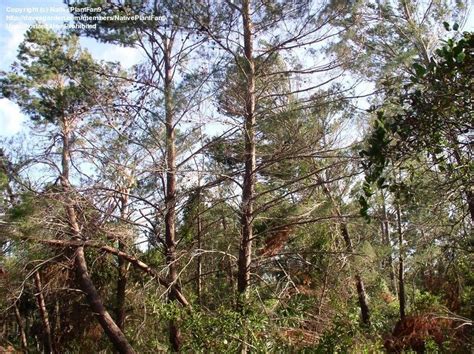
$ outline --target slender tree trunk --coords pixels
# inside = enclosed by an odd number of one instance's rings
[[[473,194],[470,190],[466,190],[466,195],[468,206],[469,211],[470,213],[471,219],[474,223],[474,192]]]
[[[403,235],[401,221],[400,205],[397,203],[396,207],[398,236],[399,256],[398,278],[399,286],[398,296],[399,300],[400,318],[402,321],[405,317],[406,311],[405,306],[406,308],[405,299],[406,299],[405,295],[404,272],[404,268],[403,245]]]
[[[169,301],[176,301],[176,289],[179,289],[178,280],[178,268],[176,262],[176,156],[174,116],[172,101],[173,88],[172,83],[173,68],[171,62],[173,41],[169,38],[163,39],[165,79],[164,82],[166,138],[166,184],[165,203],[166,203],[165,226],[166,261],[168,268],[168,280],[171,286],[168,296]],[[181,346],[181,333],[176,320],[171,320],[169,325],[170,333],[169,338],[173,351],[179,351]]]
[[[118,277],[117,282],[116,305],[116,318],[117,326],[123,331],[124,331],[126,312],[125,314],[126,297],[127,275],[127,269],[126,260],[122,256],[118,256]],[[124,190],[126,191],[120,197],[120,215],[122,221],[127,217],[128,201],[128,190]],[[123,241],[119,239],[118,243],[118,247],[119,251],[125,251],[125,245]]]
[[[370,325],[370,314],[367,299],[365,287],[364,283],[360,274],[357,270],[354,277],[355,279],[359,305],[361,312],[362,323],[366,325]],[[346,245],[347,252],[352,254],[354,251],[352,241],[349,234],[347,225],[344,221],[340,225],[342,235]],[[341,216],[340,212],[338,212],[338,216]]]
[[[123,258],[123,257],[118,256],[118,272],[116,302],[117,300],[116,318],[117,326],[124,332],[126,312],[125,314],[126,295],[127,275],[126,261]],[[118,250],[123,251],[124,249],[124,244],[119,240]]]
[[[58,298],[57,300],[56,298],[55,304],[54,317],[54,321],[53,332],[55,333],[59,333],[59,331],[61,328],[60,308]]]
[[[235,285],[233,267],[232,261],[231,257],[227,257],[228,262],[227,265],[227,271],[228,283],[230,290],[231,288],[232,295],[235,295]],[[221,221],[222,229],[222,233],[223,235],[227,235],[227,221],[225,215],[223,215]]]
[[[386,208],[386,203],[384,193],[382,192],[382,208],[383,213],[382,230],[383,241],[386,247],[388,248],[389,252],[387,259],[388,266],[389,270],[391,286],[391,290],[396,294],[398,294],[396,282],[396,279],[393,259],[392,250],[391,238],[389,221],[388,220],[388,216]]]
[[[197,256],[196,275],[197,279],[196,288],[196,293],[198,300],[199,305],[202,306],[202,257],[200,254]],[[202,223],[200,211],[200,206],[201,202],[200,191],[197,200],[198,205],[197,212],[197,246],[200,251],[202,248]]]
[[[321,184],[323,190],[333,204],[335,212],[339,219],[341,220],[339,225],[342,236],[345,243],[347,252],[353,254],[354,250],[351,238],[349,232],[348,228],[347,223],[343,217],[338,204],[334,197],[322,178],[318,176],[318,180]],[[366,325],[370,325],[370,313],[368,305],[366,292],[364,283],[360,274],[357,270],[354,277],[355,281],[358,298],[359,305],[361,312],[362,323]]]
[[[4,338],[8,337],[7,336],[7,330],[6,319],[4,316],[2,319],[2,330],[0,336]]]
[[[255,108],[256,101],[255,94],[255,65],[253,55],[253,26],[251,18],[250,0],[243,0],[241,9],[243,25],[245,62],[244,65],[244,75],[246,79],[245,99],[244,132],[245,149],[244,156],[244,175],[242,188],[241,215],[241,236],[238,261],[237,292],[238,291],[237,307],[239,311],[244,312],[244,310],[250,282],[250,267],[252,259],[253,224],[254,202],[256,175],[255,177],[256,162],[255,123],[256,125]],[[246,333],[242,339],[240,351],[245,354],[248,350],[247,341],[248,336]]]
[[[92,310],[96,316],[104,331],[113,344],[116,350],[120,353],[136,353],[133,349],[126,338],[123,333],[114,321],[106,309],[101,300],[100,296],[90,278],[88,271],[84,253],[84,247],[78,247],[76,251],[75,264],[76,270],[76,274],[82,289],[86,294],[87,299]]]
[[[41,278],[39,271],[36,271],[34,277],[35,286],[37,291],[36,295],[40,317],[43,325],[44,337],[44,353],[53,353],[53,348],[52,333],[47,310],[44,298],[42,285]]]
[[[27,353],[28,351],[28,347],[26,334],[21,315],[18,307],[16,303],[14,305],[14,310],[16,321],[18,326],[18,330],[20,337],[20,343],[23,350]]]
[[[246,61],[245,66],[247,83],[245,95],[245,117],[244,128],[245,150],[245,166],[241,210],[241,240],[239,252],[238,267],[238,279],[239,307],[241,307],[249,286],[250,278],[250,266],[252,258],[253,218],[253,210],[255,187],[256,153],[255,148],[255,68],[253,54],[252,22],[250,12],[250,0],[243,0],[242,5],[242,13],[244,33],[244,49]]]
[[[75,249],[74,262],[77,280],[82,290],[85,294],[92,311],[96,316],[105,333],[113,344],[116,350],[121,353],[135,353],[135,352],[122,332],[110,315],[103,304],[102,300],[89,275],[83,246],[80,246]],[[70,229],[71,237],[73,240],[82,241],[81,232],[74,207],[75,203],[71,196],[72,191],[69,180],[70,152],[70,129],[68,119],[62,118],[62,139],[63,143],[62,152],[62,161],[61,184],[66,196],[65,205],[66,212]]]
[[[328,272],[326,268],[324,275],[323,286],[321,292],[320,301],[318,307],[318,316],[321,315],[323,304],[324,306],[324,300],[328,283]]]

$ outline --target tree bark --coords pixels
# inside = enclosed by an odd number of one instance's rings
[[[328,280],[329,276],[328,275],[328,271],[326,267],[324,275],[323,286],[321,292],[320,301],[318,307],[318,313],[317,311],[318,316],[320,316],[322,311],[322,308],[324,304],[324,300],[326,293],[327,286],[328,284]]]
[[[402,320],[405,318],[406,312],[405,294],[404,273],[404,268],[403,245],[403,236],[401,220],[401,216],[400,207],[397,202],[396,207],[398,236],[399,256],[398,278],[399,288],[398,294],[399,302],[400,319]]]
[[[87,299],[90,306],[97,318],[104,331],[113,344],[116,350],[120,353],[136,353],[133,349],[126,338],[123,333],[114,321],[106,309],[101,300],[100,296],[90,278],[88,271],[84,253],[84,247],[78,247],[76,250],[75,262],[76,276],[82,289],[86,294]]]
[[[23,350],[27,353],[28,351],[27,337],[26,336],[25,330],[20,312],[18,307],[16,303],[14,305],[14,310],[16,321],[18,326],[18,330],[20,337],[20,343]]]
[[[357,270],[354,277],[356,285],[357,292],[359,305],[361,312],[362,323],[366,325],[370,325],[370,313],[368,305],[367,300],[365,285],[359,272]],[[347,224],[343,221],[340,225],[342,235],[346,245],[347,252],[352,254],[354,251],[352,241],[349,234]],[[341,216],[341,214],[338,210],[338,216]]]
[[[126,296],[127,277],[127,273],[126,260],[122,256],[118,256],[118,277],[117,282],[116,305],[116,318],[117,326],[123,331],[124,331],[126,312],[125,314]],[[127,193],[123,193],[120,197],[120,216],[123,221],[126,217],[128,205],[128,190]],[[125,251],[125,244],[122,240],[118,240],[118,247],[119,251]]]
[[[116,318],[117,326],[124,332],[126,312],[125,314],[126,295],[127,275],[126,261],[123,258],[123,257],[118,256],[118,272],[116,302],[117,300],[116,314]],[[119,249],[121,252],[124,248],[124,244],[119,240]]]
[[[74,262],[76,275],[79,285],[86,295],[89,305],[96,316],[105,333],[113,344],[116,350],[121,353],[135,353],[125,336],[110,315],[103,304],[102,300],[89,275],[83,246],[80,246],[75,249]],[[62,141],[63,143],[62,150],[62,169],[60,178],[62,187],[65,194],[65,208],[67,216],[72,240],[82,241],[81,232],[74,207],[75,203],[71,196],[72,192],[69,180],[70,152],[70,123],[64,116],[61,122]]]
[[[196,286],[196,293],[199,305],[202,306],[202,257],[200,254],[197,257],[196,272],[197,281]],[[201,200],[201,194],[199,190],[197,201],[198,205],[197,210],[197,247],[200,251],[202,248],[202,223],[200,210]]]
[[[44,347],[43,349],[45,353],[54,353],[53,348],[52,333],[47,310],[44,298],[42,285],[41,278],[39,271],[34,273],[34,279],[35,285],[37,292],[36,296],[40,317],[43,325],[44,337]]]
[[[173,73],[173,67],[171,63],[173,40],[170,38],[163,38],[164,69],[165,71],[164,88],[165,110],[166,140],[166,184],[165,201],[166,205],[165,222],[165,233],[166,261],[168,269],[168,281],[172,287],[168,293],[168,301],[176,301],[176,289],[179,289],[178,280],[178,271],[176,255],[176,148],[173,105],[172,103],[173,87],[172,79]],[[169,338],[173,351],[179,351],[181,346],[181,332],[176,320],[171,320],[169,326]]]
[[[242,4],[242,16],[244,32],[244,49],[246,61],[245,66],[245,74],[247,81],[245,96],[244,138],[245,140],[245,167],[241,208],[241,239],[239,251],[238,268],[238,282],[237,286],[239,295],[239,308],[246,295],[250,280],[250,266],[252,258],[253,217],[255,186],[256,155],[255,136],[255,67],[253,55],[252,21],[250,16],[250,0],[244,0]]]
[[[470,190],[466,190],[466,196],[469,210],[471,218],[471,221],[474,222],[474,192],[473,194]]]
[[[390,286],[392,291],[396,294],[398,294],[396,283],[396,279],[393,260],[391,239],[390,228],[387,211],[386,207],[386,203],[384,194],[382,191],[382,207],[383,215],[382,228],[382,232],[383,242],[388,249],[389,253],[387,259],[390,277]]]

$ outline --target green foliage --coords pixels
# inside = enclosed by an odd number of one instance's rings
[[[15,100],[33,120],[51,122],[55,123],[64,116],[81,114],[97,101],[93,94],[98,88],[100,81],[97,73],[98,67],[87,52],[80,49],[77,36],[71,35],[65,35],[59,36],[52,31],[41,27],[37,27],[28,30],[23,41],[20,46],[18,56],[18,62],[12,66],[12,71],[7,74],[3,73],[0,79],[0,86],[3,97]]]
[[[360,152],[366,172],[363,193],[360,197],[361,213],[364,217],[368,218],[369,199],[373,194],[372,187],[375,183],[381,189],[391,186],[398,194],[407,192],[406,186],[387,178],[386,167],[390,164],[395,165],[421,154],[435,157],[435,162],[449,179],[454,180],[467,181],[471,164],[468,159],[466,150],[462,141],[472,122],[471,82],[472,72],[472,51],[474,47],[473,33],[465,32],[460,40],[449,39],[444,46],[436,51],[438,57],[432,59],[428,66],[418,63],[414,64],[415,73],[411,78],[411,83],[404,85],[404,92],[386,99],[397,103],[401,110],[400,114],[388,115],[382,110],[378,111],[371,133],[367,141],[367,148]]]
[[[4,173],[0,171],[0,191],[2,191],[7,188],[8,182],[8,176]]]
[[[437,296],[431,293],[417,291],[415,295],[415,299],[413,304],[414,312],[426,313],[439,311],[444,309],[441,303],[441,299]]]
[[[35,211],[35,197],[31,194],[25,194],[22,198],[21,202],[14,206],[10,208],[8,212],[10,217],[12,221],[16,222],[21,221],[32,215]]]
[[[370,332],[360,328],[358,314],[353,313],[348,316],[335,315],[336,317],[333,321],[333,326],[327,331],[323,335],[314,351],[316,353],[346,353],[351,352],[364,353],[377,352],[382,349],[382,342],[381,338],[371,338]]]
[[[385,177],[383,177],[383,172],[389,161],[386,152],[388,146],[391,140],[389,133],[389,128],[383,111],[378,111],[371,134],[368,140],[368,149],[360,151],[359,154],[362,158],[366,158],[366,160],[362,162],[363,166],[366,171],[365,180],[362,187],[363,193],[359,198],[359,202],[361,206],[360,214],[369,220],[368,213],[369,205],[368,200],[374,193],[372,190],[372,186],[375,182],[379,188],[385,188]]]

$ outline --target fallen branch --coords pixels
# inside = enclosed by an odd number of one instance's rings
[[[160,285],[162,285],[169,290],[173,287],[173,291],[175,292],[176,298],[184,307],[190,307],[189,303],[182,293],[175,287],[164,279],[152,268],[134,256],[110,246],[99,244],[91,240],[85,241],[63,240],[34,239],[28,238],[27,241],[34,241],[53,246],[62,247],[89,247],[96,248],[102,251],[121,257],[129,262],[136,268],[146,273],[156,279]]]

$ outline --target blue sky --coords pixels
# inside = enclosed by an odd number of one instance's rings
[[[35,22],[24,16],[44,18],[41,22],[57,27],[60,27],[64,21],[71,18],[66,6],[63,4],[63,0],[0,0],[0,47],[2,55],[0,57],[0,70],[8,70],[11,64],[15,60],[18,44],[23,40],[23,36],[29,25]],[[142,55],[139,50],[132,48],[126,48],[114,45],[99,43],[93,39],[89,38],[81,38],[81,44],[89,50],[96,59],[110,61],[118,61],[125,67],[129,67],[139,62],[143,59]],[[0,136],[10,136],[20,131],[23,123],[26,119],[16,104],[6,99],[0,99]],[[472,30],[474,27],[474,15],[472,10],[466,24],[465,30]],[[45,16],[56,16],[56,19],[46,19]]]
[[[27,17],[39,17],[43,18],[43,22],[58,28],[62,26],[63,21],[71,18],[66,6],[64,5],[62,0],[0,0],[0,49],[2,54],[0,57],[0,70],[8,70],[10,66],[15,59],[17,54],[17,48],[23,39],[24,33],[33,22]],[[129,67],[139,62],[143,59],[139,50],[132,48],[126,48],[114,45],[99,43],[95,40],[90,38],[81,38],[81,42],[82,46],[88,49],[97,60],[118,61],[125,67]],[[20,131],[22,123],[26,118],[21,112],[18,106],[14,103],[6,99],[0,99],[0,136],[10,136]],[[44,16],[55,16],[59,19],[49,19]],[[8,17],[15,16],[14,18]]]

